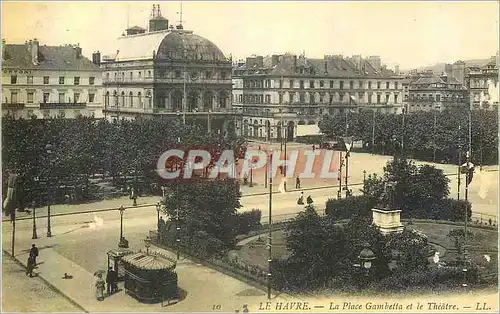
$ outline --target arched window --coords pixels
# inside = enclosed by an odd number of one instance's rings
[[[180,113],[182,110],[182,100],[183,96],[182,92],[178,91],[175,91],[172,95],[172,110],[175,112],[179,111]]]
[[[109,91],[107,91],[105,95],[105,106],[109,106],[109,98],[110,94],[109,96]],[[109,78],[109,74],[108,72],[108,76]]]
[[[115,104],[115,106],[118,106],[118,97],[116,89],[113,93],[114,100]]]
[[[152,98],[151,97],[151,92],[152,91],[148,90],[146,95],[147,99],[147,104],[148,108],[149,108],[153,107],[151,105]]]
[[[125,105],[125,94],[123,90],[121,93],[121,106],[124,107]]]
[[[129,93],[129,103],[130,107],[134,107],[133,99],[133,95],[132,91],[130,92]]]
[[[141,109],[143,107],[142,98],[141,92],[138,92],[138,96],[137,94],[138,100],[138,105]]]

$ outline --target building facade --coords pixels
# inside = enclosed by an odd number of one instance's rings
[[[317,125],[323,115],[333,115],[364,110],[373,110],[384,113],[402,113],[403,91],[402,78],[381,64],[380,57],[374,56],[364,59],[359,56],[348,58],[341,56],[326,56],[322,59],[313,59],[303,56],[288,55],[256,56],[248,58],[244,61],[236,63],[233,68],[233,95],[234,107],[242,112],[242,117],[237,124],[244,136],[268,139],[282,138],[286,135],[290,140],[297,135],[297,125]]]
[[[456,79],[448,76],[444,73],[441,75],[435,75],[429,72],[414,74],[408,77],[404,81],[404,85],[408,87],[405,97],[405,105],[408,112],[425,111],[437,110],[441,111],[450,108],[463,108],[468,106],[468,91],[466,87]]]
[[[102,76],[100,68],[82,55],[82,49],[78,46],[41,46],[35,38],[23,44],[7,44],[3,40],[2,47],[2,114],[12,116],[16,118],[52,118],[57,117],[74,118],[81,115],[99,118],[103,117],[102,98]]]
[[[205,124],[208,129],[227,130],[234,127],[235,114],[231,102],[232,88],[231,73],[232,63],[230,58],[226,58],[219,48],[209,40],[195,34],[179,25],[174,28],[161,14],[159,7],[153,6],[148,30],[137,26],[128,29],[116,42],[116,49],[111,55],[94,57],[100,61],[103,72],[104,100],[106,117],[111,119],[132,118],[139,116],[161,116],[167,118],[181,118],[185,121]]]
[[[499,80],[498,64],[499,62],[498,57],[493,56],[487,64],[482,67],[469,68],[465,79],[466,85],[469,88],[471,104],[470,102],[471,109],[495,110],[496,111],[498,110]]]

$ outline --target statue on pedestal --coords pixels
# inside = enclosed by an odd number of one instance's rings
[[[391,210],[395,208],[394,200],[395,188],[395,184],[392,182],[385,182],[384,185],[384,190],[379,199],[379,206],[382,208]]]

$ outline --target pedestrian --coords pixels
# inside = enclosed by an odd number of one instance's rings
[[[303,205],[304,203],[304,199],[303,192],[301,192],[301,196],[299,198],[297,202],[298,205]]]
[[[243,180],[244,178],[244,184],[246,185],[248,182],[248,175],[246,171],[244,174]]]
[[[116,270],[112,270],[112,282],[111,289],[112,293],[114,293],[118,291],[118,284],[117,286],[118,280],[118,272]]]
[[[110,295],[113,291],[112,292],[113,276],[113,270],[110,266],[107,272],[106,281],[107,294]]]
[[[243,311],[244,313],[248,313],[249,311],[248,306],[249,305],[245,304],[243,306]]]
[[[312,197],[309,195],[307,198],[307,204],[310,205],[313,203]]]
[[[301,187],[301,181],[299,177],[297,175],[296,182],[296,189],[300,189]]]
[[[281,176],[282,174],[283,176],[283,166],[281,165],[278,167],[280,171]]]
[[[312,149],[314,153],[315,150],[315,145],[312,145]]]
[[[36,262],[36,258],[38,257],[39,253],[39,251],[35,244],[32,244],[32,249],[31,247],[29,254],[31,258],[32,256],[35,267],[37,263]]]
[[[104,299],[105,282],[102,278],[102,274],[100,273],[96,275],[98,277],[95,283],[96,293],[96,297],[98,301],[103,301]]]
[[[35,265],[34,259],[31,255],[28,259],[27,264],[27,268],[26,275],[29,275],[30,278],[33,277],[33,272]]]

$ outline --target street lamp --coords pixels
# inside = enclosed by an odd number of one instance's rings
[[[149,255],[149,249],[151,246],[151,240],[149,236],[148,236],[144,239],[146,250],[146,254]]]
[[[157,236],[158,242],[160,239],[160,231],[161,233],[160,226],[160,216],[161,204],[159,201],[156,205],[157,217]]]
[[[363,170],[363,193],[366,194],[366,172],[367,174],[366,170]]]
[[[51,214],[51,197],[50,188],[52,172],[52,163],[51,156],[53,152],[52,149],[52,144],[48,144],[45,146],[47,154],[49,157],[49,174],[47,184],[47,200],[48,204],[47,223],[47,237],[51,237],[52,236],[51,231],[51,220],[50,222]]]
[[[32,203],[33,212],[32,217],[33,222],[32,235],[32,239],[38,239],[36,227],[36,217],[35,213],[36,209],[36,203],[34,200]]]
[[[128,242],[123,236],[123,216],[125,209],[123,206],[120,206],[119,210],[120,214],[120,238],[118,246],[120,248],[128,248]]]
[[[355,267],[359,267],[364,269],[365,273],[365,277],[369,275],[369,272],[373,265],[373,261],[376,260],[376,256],[372,250],[371,251],[370,245],[366,242],[363,249],[358,256],[359,264],[354,264]]]

